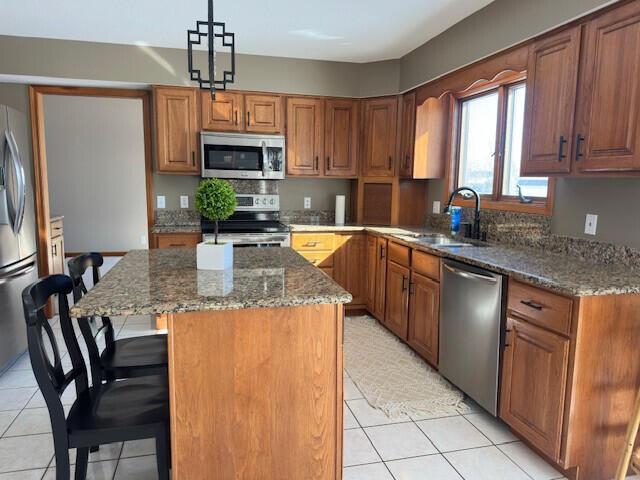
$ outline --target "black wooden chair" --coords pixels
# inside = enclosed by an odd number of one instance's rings
[[[33,371],[48,408],[53,431],[57,480],[70,480],[69,448],[77,448],[75,479],[82,480],[86,478],[89,448],[96,445],[116,442],[155,438],[158,474],[161,480],[169,480],[169,432],[168,391],[166,377],[161,375],[103,383],[98,382],[89,388],[87,371],[69,315],[67,295],[72,292],[72,281],[67,275],[52,275],[42,279],[23,290],[22,297],[27,328],[28,346]],[[43,311],[50,297],[58,295],[59,307],[59,318],[65,343],[73,366],[69,372],[63,371],[58,345],[48,320]],[[75,383],[77,398],[66,417],[60,397],[71,384]]]
[[[101,317],[102,326],[98,326],[95,318],[79,318],[78,322],[83,336],[87,345],[93,382],[94,384],[104,380],[109,381],[120,378],[129,378],[167,373],[167,334],[161,334],[128,338],[115,340],[113,325],[108,317]],[[103,257],[98,253],[88,253],[73,258],[68,261],[68,267],[73,283],[73,294],[74,302],[78,302],[87,291],[83,278],[86,271],[91,267],[94,286],[99,282],[100,278],[99,268],[103,265]],[[100,331],[104,332],[105,346],[101,353],[95,339]]]

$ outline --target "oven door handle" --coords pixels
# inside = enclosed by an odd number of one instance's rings
[[[268,151],[266,143],[263,139],[261,142],[262,152],[263,161],[262,162],[262,169],[263,177],[267,178],[267,174],[268,168],[267,169],[268,158]]]

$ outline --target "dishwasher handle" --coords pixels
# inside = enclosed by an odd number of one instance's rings
[[[458,269],[451,266],[445,263],[444,262],[443,267],[453,274],[466,278],[466,279],[482,281],[494,284],[498,281],[495,277],[491,276],[487,276]]]

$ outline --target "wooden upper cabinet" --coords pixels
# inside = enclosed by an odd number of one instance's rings
[[[394,176],[394,160],[396,152],[397,121],[398,101],[396,96],[368,100],[364,101],[364,156],[363,175],[368,176]]]
[[[570,341],[563,337],[513,317],[507,317],[507,328],[509,332],[507,337],[502,372],[502,380],[500,410],[500,418],[552,459],[557,461],[560,457],[560,453]]]
[[[357,164],[359,136],[359,101],[349,99],[327,99],[325,103],[325,156],[324,175],[329,176],[338,176],[353,177],[357,175]]]
[[[219,131],[242,132],[244,129],[244,95],[241,93],[227,92],[217,92],[215,101],[212,99],[209,91],[201,91],[202,129],[207,130]]]
[[[324,152],[324,100],[302,97],[288,97],[287,102],[287,174],[298,175],[320,175],[321,171],[320,163]]]
[[[438,363],[439,329],[439,294],[440,288],[439,283],[412,271],[409,296],[409,312],[407,341],[418,353],[432,365],[437,367]]]
[[[446,94],[439,98],[429,97],[421,104],[417,106],[415,122],[413,151],[411,169],[403,172],[403,176],[419,179],[435,179],[444,177],[449,137],[449,120],[451,104],[451,94]]]
[[[407,94],[403,95],[401,102],[401,112],[399,126],[399,143],[400,147],[399,154],[399,176],[412,178],[413,172],[414,142],[415,134],[416,106],[416,96],[415,91]]]
[[[244,94],[246,117],[245,131],[255,133],[270,133],[275,134],[283,132],[282,109],[282,97],[275,95],[266,95]]]
[[[575,145],[572,139],[579,62],[581,27],[577,26],[545,39],[532,43],[529,50],[529,61],[527,75],[527,86],[523,141],[523,154],[521,168],[521,174],[549,174],[570,172]]]
[[[405,340],[407,339],[409,290],[409,283],[410,269],[389,260],[387,264],[386,281],[386,312],[384,324],[399,337]]]
[[[581,81],[578,99],[578,119],[576,132],[579,143],[575,164],[576,170],[584,172],[640,170],[640,132],[638,128],[640,115],[640,2],[635,1],[609,11],[586,24]]]
[[[196,174],[200,173],[199,154],[199,122],[197,97],[198,92],[195,88],[175,87],[155,87],[153,92],[156,134],[156,149],[157,171],[164,173],[179,173]]]

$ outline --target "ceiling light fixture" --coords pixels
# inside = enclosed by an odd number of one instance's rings
[[[188,68],[191,80],[198,82],[201,89],[210,90],[212,98],[215,100],[215,95],[217,90],[226,90],[227,83],[234,83],[235,71],[235,48],[234,33],[226,32],[225,23],[221,22],[215,22],[213,15],[213,0],[208,0],[208,21],[197,21],[197,25],[195,30],[188,30]],[[222,38],[222,46],[226,47],[230,47],[231,62],[231,70],[224,70],[222,79],[216,79],[216,63],[215,38]],[[208,50],[208,79],[203,79],[200,70],[193,67],[193,45],[201,45],[203,36],[207,38]],[[203,32],[201,27],[206,27]]]

